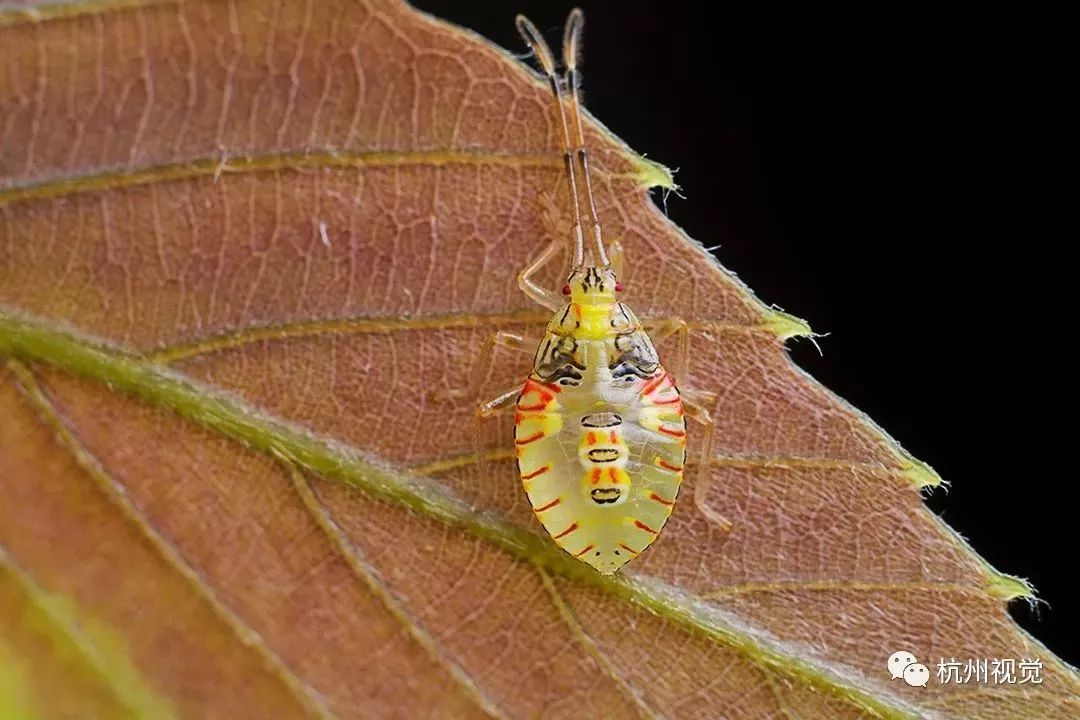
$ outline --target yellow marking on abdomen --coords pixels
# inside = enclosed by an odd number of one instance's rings
[[[561,430],[563,422],[560,413],[518,413],[516,420],[517,436],[525,437],[539,432],[552,437]]]

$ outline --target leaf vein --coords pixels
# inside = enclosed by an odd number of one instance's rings
[[[857,470],[886,477],[892,477],[905,472],[903,467],[891,467],[878,463],[866,463],[854,461],[825,458],[812,458],[788,456],[734,456],[716,455],[709,460],[712,467],[727,467],[743,469],[786,469],[805,468],[847,470]],[[410,471],[419,475],[430,475],[477,464],[476,453],[468,452],[455,455],[432,459],[411,468]],[[514,459],[514,450],[502,448],[486,451],[483,458],[486,462]],[[690,457],[687,462],[687,466],[697,466],[701,461]]]
[[[47,4],[40,6],[0,8],[0,28],[29,23],[39,24],[51,21],[69,19],[90,15],[97,16],[158,6],[177,5],[182,0],[84,0],[78,2]]]
[[[471,676],[457,663],[450,658],[435,639],[410,615],[402,603],[368,563],[357,546],[349,540],[333,518],[329,510],[316,495],[309,482],[295,464],[283,457],[278,457],[280,464],[284,466],[294,488],[308,512],[344,559],[354,574],[405,629],[411,639],[424,649],[433,660],[446,671],[472,701],[487,715],[494,718],[503,718],[507,717],[490,698],[485,695]]]
[[[504,313],[488,314],[458,313],[404,316],[332,318],[250,327],[164,347],[146,354],[147,359],[161,363],[170,363],[198,356],[231,349],[257,342],[335,334],[347,335],[382,334],[466,328],[482,328],[514,324],[544,324],[550,319],[550,313],[521,310]],[[703,321],[688,322],[690,329],[720,333],[772,333],[767,323],[749,325]]]
[[[340,441],[319,436],[307,429],[261,412],[229,394],[204,385],[166,367],[132,356],[103,349],[92,341],[0,312],[0,352],[36,362],[44,362],[162,407],[244,445],[269,454],[277,454],[302,467],[465,530],[520,559],[598,589],[625,602],[633,603],[787,676],[885,718],[910,718],[919,715],[913,706],[891,693],[865,691],[844,673],[816,659],[803,657],[786,643],[744,625],[730,613],[702,602],[700,598],[656,579],[638,574],[603,576],[562,552],[546,539],[490,513],[477,511],[446,488],[434,487]]]
[[[248,625],[219,598],[207,582],[183,557],[179,550],[156,530],[123,489],[120,482],[110,474],[65,424],[53,402],[49,399],[32,371],[20,362],[10,360],[7,365],[22,387],[42,421],[68,450],[77,464],[106,496],[138,530],[173,570],[187,581],[197,594],[205,600],[215,614],[233,633],[241,644],[254,649],[270,673],[278,678],[305,709],[315,717],[327,720],[334,718],[318,695],[293,673],[276,653],[268,647],[261,635]]]
[[[663,720],[664,716],[650,706],[642,695],[620,674],[611,661],[579,621],[574,611],[562,596],[550,574],[542,568],[537,567],[537,571],[560,616],[585,651],[600,666],[621,692],[633,702],[644,716],[652,720]]]
[[[25,594],[31,606],[46,621],[59,632],[63,639],[67,641],[85,665],[103,684],[118,702],[136,717],[153,717],[164,718],[173,717],[172,713],[163,714],[160,706],[156,708],[146,706],[146,701],[139,697],[137,691],[119,682],[110,671],[107,662],[97,645],[78,624],[71,622],[60,613],[55,612],[52,603],[47,601],[47,593],[11,556],[5,547],[0,546],[0,574],[7,574]]]
[[[804,591],[839,591],[878,592],[892,590],[938,590],[969,594],[986,597],[988,593],[984,589],[974,585],[946,582],[913,581],[909,583],[903,582],[871,582],[854,580],[846,581],[818,580],[795,580],[777,582],[741,583],[710,591],[701,596],[707,599],[715,599],[752,594],[780,593],[793,590]]]
[[[282,171],[309,171],[331,169],[391,168],[407,166],[491,166],[558,170],[561,166],[558,155],[534,155],[446,150],[416,151],[372,151],[311,150],[305,151],[210,157],[187,161],[116,170],[110,169],[78,176],[71,176],[24,184],[16,183],[0,190],[0,207],[20,203],[53,199],[75,195],[156,184],[206,178],[216,183],[223,174],[252,174]]]
[[[791,720],[801,720],[793,714],[775,681],[771,672],[767,669],[758,665],[757,667],[777,704],[777,707],[786,719]]]

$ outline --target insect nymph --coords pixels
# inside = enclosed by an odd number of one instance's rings
[[[616,272],[621,266],[621,251],[607,253],[594,202],[581,117],[577,62],[583,17],[579,9],[569,15],[564,34],[565,77],[559,78],[550,49],[534,25],[521,15],[517,19],[518,28],[549,78],[564,145],[564,158],[573,216],[571,268],[560,296],[533,283],[530,278],[552,252],[544,253],[519,275],[519,284],[529,296],[555,312],[536,351],[531,372],[516,400],[514,444],[520,477],[538,520],[561,548],[605,574],[613,573],[651,544],[668,520],[681,484],[685,462],[686,432],[682,398],[673,380],[661,364],[656,349],[634,313],[617,298],[623,289]],[[586,254],[583,226],[590,225],[591,241]]]
[[[564,76],[558,76],[552,53],[535,26],[520,15],[516,27],[538,59],[548,79],[561,138],[571,214],[569,271],[561,292],[545,288],[532,278],[566,248],[567,242],[558,236],[517,275],[518,286],[529,298],[553,312],[542,339],[531,344],[519,336],[499,331],[484,343],[467,388],[452,388],[432,394],[432,398],[477,398],[496,345],[535,351],[528,379],[478,407],[478,422],[513,403],[515,412],[514,449],[520,477],[537,519],[561,548],[602,573],[611,575],[653,543],[670,516],[682,483],[686,457],[686,416],[701,422],[706,430],[701,440],[702,460],[709,458],[713,425],[709,411],[692,398],[717,398],[712,394],[679,389],[660,361],[655,344],[679,333],[678,375],[684,375],[688,359],[688,325],[677,317],[642,323],[619,298],[624,257],[619,243],[605,244],[593,196],[583,129],[577,67],[583,15],[575,9],[568,18],[563,39]],[[707,473],[702,473],[693,498],[700,511],[726,530],[731,525],[704,502]],[[644,326],[655,328],[652,340]],[[485,453],[478,448],[477,457],[482,463]],[[586,252],[585,227],[590,235]]]

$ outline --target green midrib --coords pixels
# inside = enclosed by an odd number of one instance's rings
[[[260,412],[230,394],[202,385],[171,369],[92,340],[55,329],[39,321],[0,310],[0,353],[32,362],[45,363],[171,411],[245,445],[283,459],[325,477],[351,485],[380,498],[463,529],[522,560],[637,605],[665,619],[738,650],[756,664],[843,699],[879,717],[894,719],[921,717],[917,709],[894,697],[878,695],[855,685],[827,667],[797,657],[782,645],[754,636],[726,614],[678,588],[641,575],[604,576],[568,556],[545,539],[492,514],[475,511],[440,486],[415,479],[378,460],[340,442],[317,436],[301,427]]]

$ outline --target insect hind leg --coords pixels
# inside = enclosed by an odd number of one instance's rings
[[[679,383],[679,390],[687,416],[701,425],[704,431],[701,452],[694,480],[694,504],[700,512],[726,534],[732,530],[732,522],[711,508],[706,501],[712,481],[711,470],[712,448],[716,425],[708,406],[715,406],[719,397],[716,393],[692,387],[689,381],[689,326],[682,318],[672,317],[643,322],[647,328],[651,328],[650,335],[657,345],[673,336],[677,336],[677,353],[675,362],[671,366],[674,377],[682,379],[686,384]]]
[[[684,396],[683,403],[687,416],[701,424],[704,429],[704,434],[700,458],[698,462],[694,485],[693,496],[694,503],[699,512],[718,527],[725,534],[729,533],[733,526],[732,522],[709,506],[707,502],[708,493],[712,482],[711,469],[712,447],[716,424],[709,409]]]

